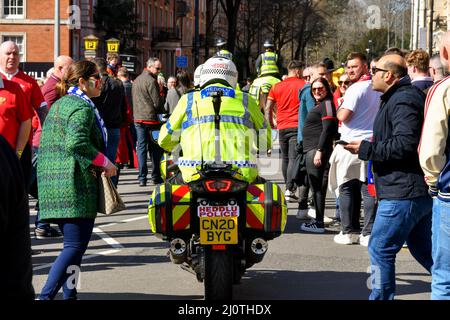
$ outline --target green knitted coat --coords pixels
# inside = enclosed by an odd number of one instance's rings
[[[101,132],[96,123],[94,110],[88,103],[76,96],[65,96],[55,102],[50,110],[43,127],[41,136],[37,169],[40,216],[42,220],[47,220],[66,218],[95,218],[97,214],[97,179],[92,173],[92,162],[98,153],[105,148]]]

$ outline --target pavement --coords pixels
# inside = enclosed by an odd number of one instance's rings
[[[79,298],[83,300],[177,300],[181,299],[194,300],[202,300],[204,291],[202,284],[197,282],[194,276],[171,263],[167,254],[168,244],[151,233],[147,218],[147,204],[154,186],[138,187],[137,169],[126,169],[121,172],[118,190],[127,206],[126,210],[109,216],[98,215],[89,247],[83,259],[81,276],[78,285]],[[296,203],[289,203],[288,219],[285,232],[281,237],[269,242],[269,250],[263,261],[248,270],[239,285],[234,286],[234,300],[366,300],[370,293],[368,286],[369,275],[367,271],[369,264],[367,248],[359,245],[340,245],[333,242],[333,236],[340,231],[335,228],[328,228],[325,234],[313,234],[300,232],[300,226],[303,221],[296,219]],[[396,299],[405,300],[429,300],[431,276],[416,262],[407,249],[402,249],[397,257],[396,266],[397,292]],[[38,294],[44,285],[50,268],[62,248],[62,239],[36,240],[33,236],[35,213],[32,209],[30,220],[32,248],[38,253],[32,256],[34,274],[33,281],[35,290]],[[262,159],[262,176],[282,185],[281,168],[277,150],[275,149],[272,157]],[[333,217],[335,209],[334,199],[330,196],[327,200],[326,216]],[[30,200],[30,208],[34,209],[34,201]],[[60,293],[56,299],[62,299]]]

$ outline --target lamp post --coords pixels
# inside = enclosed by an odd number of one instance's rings
[[[118,53],[119,52],[120,42],[118,39],[114,38],[109,38],[111,39],[106,40],[107,46],[107,52],[116,53]]]
[[[434,0],[430,0],[430,5],[429,30],[429,39],[428,37],[429,43],[429,56],[431,57],[433,53],[433,25],[434,7]]]
[[[54,24],[54,59],[55,61],[60,54],[60,11],[59,13],[60,5],[60,0],[55,0]]]
[[[195,0],[194,6],[195,6],[194,10],[195,18],[195,35],[194,46],[195,44],[194,51],[194,65],[196,68],[199,64],[199,49],[200,45],[199,32],[199,0]]]
[[[96,57],[96,56],[98,45],[99,38],[92,34],[83,38],[84,42],[85,50],[85,58],[88,60],[90,60]]]

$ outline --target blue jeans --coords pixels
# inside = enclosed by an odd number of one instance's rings
[[[432,232],[432,252],[433,262],[432,273],[431,300],[450,300],[450,203],[441,201],[435,197],[433,205]]]
[[[404,200],[391,200],[383,199],[379,202],[374,224],[369,242],[369,254],[371,262],[371,274],[372,290],[369,300],[390,300],[394,299],[395,291],[395,262],[396,256],[406,241],[410,252],[413,256],[426,270],[430,271],[433,263],[431,255],[431,222],[432,200],[429,196],[426,196],[417,198]]]
[[[29,192],[37,201],[35,207],[35,208],[37,212],[35,223],[35,227],[38,228],[46,230],[50,228],[50,224],[41,222],[40,218],[39,209],[38,191],[37,182],[37,168],[38,154],[39,148],[33,147],[32,150],[32,167],[30,184],[29,188]]]
[[[56,222],[64,236],[64,248],[56,260],[51,268],[45,285],[39,297],[42,300],[53,300],[62,286],[63,292],[64,299],[77,299],[77,294],[76,287],[72,280],[75,279],[74,271],[80,267],[82,258],[88,246],[93,229],[95,219],[61,219]]]
[[[149,152],[151,157],[152,163],[152,172],[151,177],[153,182],[157,182],[158,183],[162,181],[160,169],[160,162],[163,154],[163,150],[152,137],[153,131],[160,131],[155,126],[138,123],[135,124],[137,136],[137,154],[139,165],[139,175],[138,177],[139,181],[146,182],[147,180],[148,169],[147,164],[147,152]]]
[[[114,165],[115,163],[116,157],[120,139],[120,128],[107,128],[108,139],[106,149],[106,156]],[[115,186],[117,187],[118,181],[118,177],[119,173],[115,176],[111,177],[111,179]]]

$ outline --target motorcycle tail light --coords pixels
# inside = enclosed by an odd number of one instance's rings
[[[222,251],[226,250],[226,245],[212,245],[212,250],[217,251]]]
[[[230,180],[206,180],[205,183],[206,189],[210,192],[228,192],[230,189],[232,185],[232,181]]]

